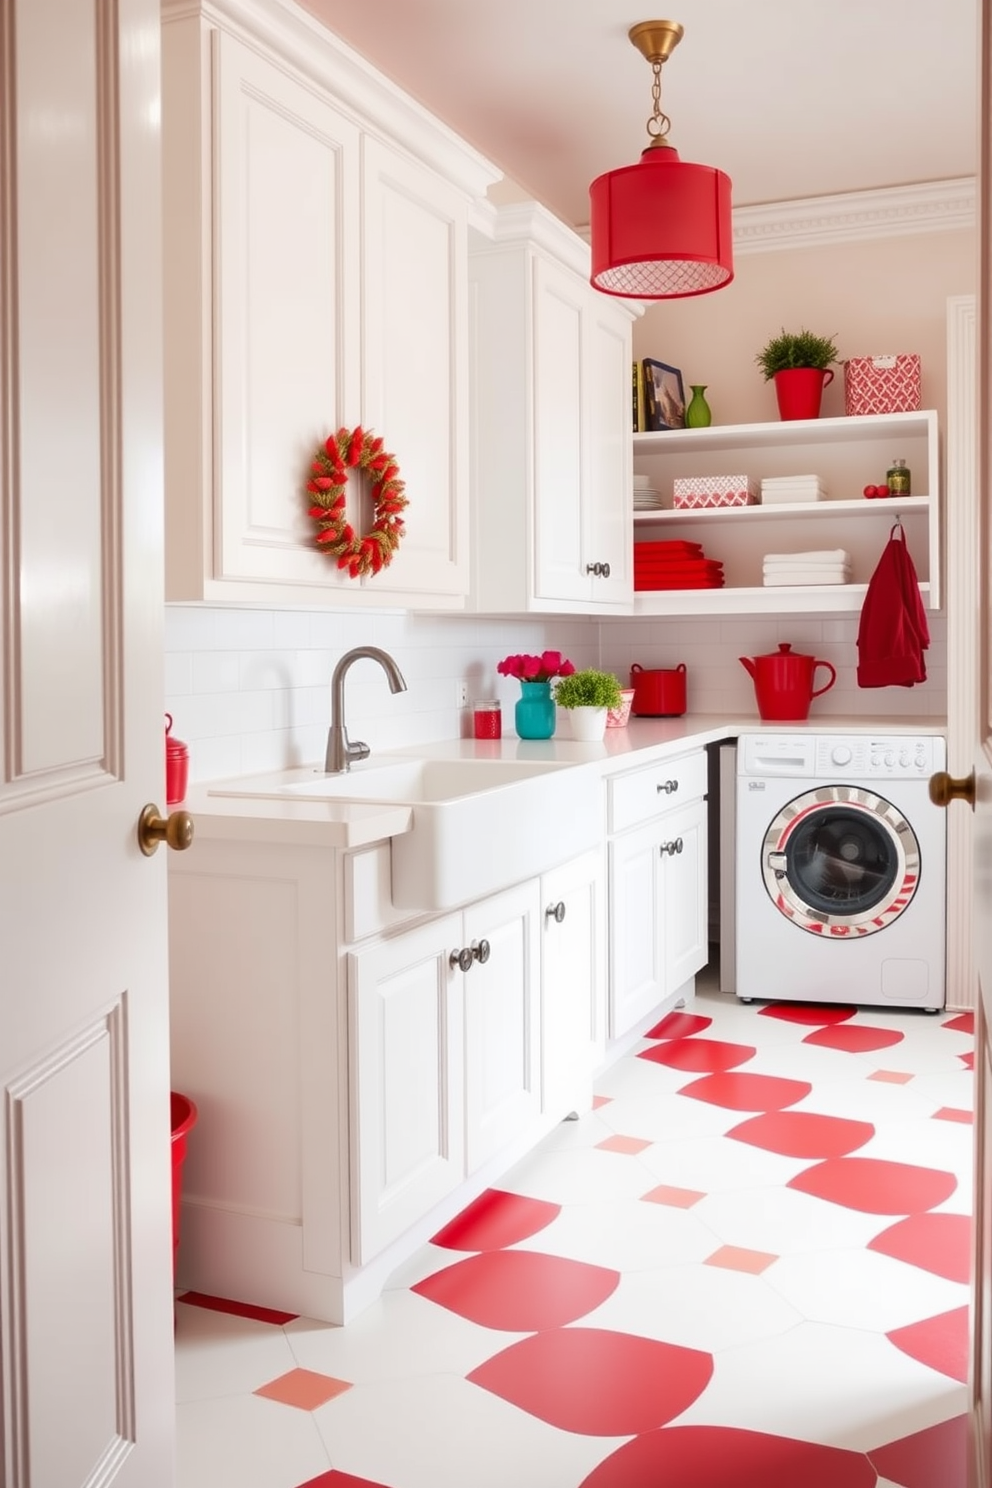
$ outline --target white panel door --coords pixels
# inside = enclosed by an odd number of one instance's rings
[[[582,420],[584,394],[584,321],[590,289],[582,279],[539,258],[534,261],[533,318],[534,396],[533,425],[535,513],[535,560],[534,593],[538,600],[588,599],[592,588],[585,570],[583,518],[583,482],[585,478]]]
[[[664,994],[672,993],[706,964],[708,954],[707,803],[700,801],[663,817],[663,837],[658,849],[662,859],[661,892],[662,930],[662,951],[665,970]]]
[[[7,0],[0,10],[0,320],[0,844],[0,1478],[8,1488],[72,1488],[85,1484],[162,1488],[173,1483],[172,1275],[165,854],[149,859],[140,853],[135,828],[145,802],[163,802],[161,272],[158,6],[150,0]]]
[[[542,1110],[558,1119],[591,1107],[593,1074],[602,1061],[605,1050],[606,937],[604,857],[598,848],[542,876],[542,1009],[541,1032],[542,1066]]]
[[[632,1028],[662,1000],[666,988],[660,925],[661,866],[659,825],[655,822],[616,837],[609,843],[610,1011],[610,1035],[614,1040]]]
[[[588,400],[585,432],[588,476],[584,492],[583,549],[586,560],[605,571],[593,574],[591,588],[594,605],[616,605],[621,612],[629,610],[633,593],[632,567],[633,555],[631,404],[629,393],[631,358],[631,325],[626,309],[620,311],[603,295],[593,293],[587,316],[586,385]]]

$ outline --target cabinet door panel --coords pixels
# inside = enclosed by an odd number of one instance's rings
[[[665,993],[673,992],[705,964],[708,952],[707,807],[705,801],[699,801],[679,812],[672,813],[664,819],[664,842],[682,842],[681,851],[664,857],[661,888],[663,908],[663,954],[666,976]]]
[[[378,578],[393,590],[463,595],[468,591],[467,306],[467,213],[463,196],[451,186],[376,140],[363,140],[363,331],[365,348],[362,420],[384,437],[386,448],[396,455],[409,500],[405,537],[387,572]]]
[[[597,850],[542,876],[542,1106],[545,1113],[561,1118],[573,1111],[590,1108],[593,1073],[601,1062],[605,1048],[604,1000],[606,984],[605,926],[605,880],[603,854]]]
[[[576,277],[539,260],[534,264],[534,353],[535,565],[535,596],[555,600],[587,597],[592,586],[584,570],[582,517],[583,457],[582,405],[583,347],[583,309],[589,287]]]
[[[594,302],[588,315],[586,448],[588,476],[584,498],[584,551],[588,561],[610,564],[610,577],[593,577],[592,594],[597,604],[615,603],[626,610],[632,601],[632,484],[630,435],[626,432],[630,419],[629,387],[631,359],[629,324],[619,319],[612,305]]]
[[[665,984],[660,928],[660,892],[661,868],[658,827],[655,823],[615,839],[609,846],[609,891],[611,936],[610,959],[610,1036],[615,1039],[625,1033],[662,1000]]]
[[[337,428],[357,405],[357,386],[348,386],[349,369],[357,363],[358,333],[357,303],[344,289],[358,277],[354,238],[345,223],[358,212],[358,130],[317,96],[231,37],[218,32],[219,142],[215,167],[218,195],[215,259],[219,314],[214,366],[220,437],[215,453],[215,517],[222,525],[216,561],[220,577],[296,581],[315,585],[338,581],[333,565],[314,548],[315,527],[306,514],[303,485],[317,441]]]
[[[349,987],[354,1044],[354,1072],[352,1118],[352,1257],[361,1265],[410,1226],[462,1180],[465,1165],[462,1126],[460,973],[451,970],[447,957],[460,938],[460,917],[452,915],[395,940],[349,955]]]
[[[531,882],[487,900],[465,912],[465,944],[477,945],[484,940],[490,945],[489,960],[476,962],[464,978],[465,1016],[465,1116],[467,1169],[471,1172],[513,1140],[537,1118],[540,1109],[537,1018],[540,966],[536,930],[539,900],[537,883]]]

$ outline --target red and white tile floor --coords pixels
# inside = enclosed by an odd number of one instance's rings
[[[187,1293],[177,1304],[178,1488],[624,1488],[964,1488],[971,1131],[971,1017],[788,1004],[747,1006],[714,991],[702,991],[688,1012],[671,1014],[599,1080],[595,1111],[560,1128],[394,1275],[380,1301],[346,1328]]]

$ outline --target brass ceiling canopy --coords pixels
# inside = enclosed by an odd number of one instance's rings
[[[652,64],[665,62],[684,35],[683,25],[670,20],[654,20],[640,23],[631,28],[628,33],[629,39],[647,61]]]

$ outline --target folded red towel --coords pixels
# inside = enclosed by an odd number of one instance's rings
[[[634,543],[634,553],[649,554],[655,556],[663,554],[672,554],[686,556],[695,556],[703,554],[703,544],[676,540],[670,541],[642,541]]]

